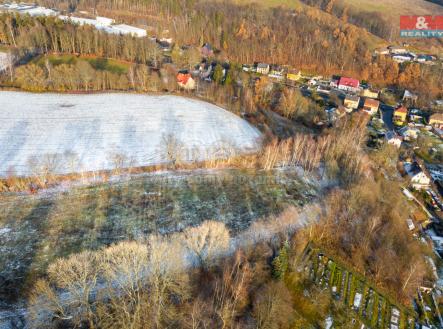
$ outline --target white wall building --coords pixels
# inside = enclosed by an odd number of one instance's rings
[[[0,52],[0,73],[7,70],[10,64],[11,59],[9,54],[5,52]]]
[[[22,3],[18,4],[14,2],[15,3],[8,3],[0,4],[0,12],[4,11],[5,12],[16,12],[22,14],[29,14],[29,15],[34,17],[39,16],[55,16],[59,13],[55,10],[30,4],[26,4]]]
[[[109,33],[119,34],[124,35],[129,35],[137,37],[146,37],[148,32],[144,29],[139,28],[124,24],[120,24],[118,25],[112,25],[108,28],[105,30]]]
[[[21,4],[13,3],[6,3],[4,4],[0,4],[0,12],[4,11],[7,12],[16,12],[20,14],[28,14],[32,16],[59,16],[57,17],[65,22],[76,24],[81,26],[86,25],[94,26],[97,29],[112,34],[125,35],[129,35],[137,37],[147,37],[147,30],[124,24],[114,25],[114,19],[105,17],[97,16],[95,19],[72,16],[60,15],[55,10],[39,6],[20,3]]]
[[[431,181],[429,177],[425,174],[417,163],[411,163],[408,162],[404,163],[404,168],[410,178],[410,183],[412,187],[418,190],[420,190],[429,187]]]

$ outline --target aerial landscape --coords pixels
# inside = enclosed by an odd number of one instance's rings
[[[37,0],[33,2],[0,1],[0,329],[68,328],[95,329],[145,329],[175,328],[198,329],[340,329],[443,329],[443,0]]]

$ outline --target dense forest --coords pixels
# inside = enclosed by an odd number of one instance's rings
[[[425,100],[440,95],[443,78],[443,69],[439,66],[425,66],[417,64],[398,64],[386,57],[372,57],[373,48],[385,42],[364,29],[337,18],[319,9],[306,6],[294,11],[280,8],[268,10],[255,6],[237,6],[227,2],[222,3],[187,1],[176,1],[120,2],[103,0],[98,2],[78,1],[75,6],[81,9],[90,9],[93,4],[98,10],[114,10],[118,13],[126,11],[136,11],[141,17],[145,16],[148,24],[155,25],[153,34],[165,29],[169,31],[178,46],[189,45],[197,46],[209,42],[220,51],[219,58],[238,63],[264,62],[289,65],[312,73],[329,75],[338,74],[353,76],[380,86],[397,84],[401,87],[411,89],[421,94]],[[106,35],[86,26],[78,27],[64,24],[53,18],[34,18],[3,15],[0,18],[0,42],[23,49],[41,53],[66,53],[116,58],[140,64],[158,65],[161,54],[155,43],[145,39]],[[188,56],[185,67],[197,64],[199,56]],[[68,6],[62,2],[57,4],[62,7]],[[155,21],[148,18],[156,15]]]

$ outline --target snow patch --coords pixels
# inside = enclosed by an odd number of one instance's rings
[[[2,91],[0,97],[0,174],[4,176],[11,172],[17,175],[31,175],[41,171],[63,174],[75,172],[106,170],[122,167],[145,166],[166,163],[173,161],[200,161],[254,152],[260,148],[261,133],[244,120],[217,106],[202,101],[171,95],[154,96],[130,94],[100,94],[88,95],[38,94]]]

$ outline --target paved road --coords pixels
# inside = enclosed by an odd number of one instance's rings
[[[380,108],[382,115],[382,119],[384,123],[389,130],[394,130],[393,115],[394,111],[394,107],[385,104],[381,104],[380,107]]]

